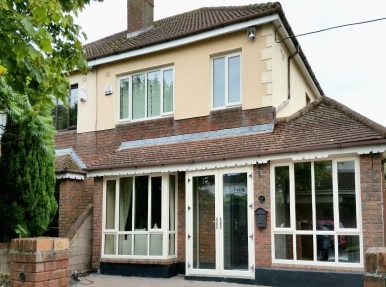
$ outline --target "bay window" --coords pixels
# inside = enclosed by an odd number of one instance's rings
[[[360,225],[360,200],[358,163],[356,157],[339,159],[303,162],[293,162],[286,164],[273,164],[271,181],[273,202],[273,262],[280,263],[291,263],[295,261],[300,264],[335,265],[360,266],[362,260],[362,243]]]
[[[119,79],[120,93],[119,107],[120,111],[119,118],[121,120],[137,120],[158,117],[165,115],[172,114],[174,107],[174,71],[172,67],[169,67],[161,69],[138,73],[123,77]]]
[[[213,108],[223,108],[228,106],[240,104],[241,102],[241,57],[240,53],[232,54],[220,57],[213,58],[212,62],[213,78],[213,85],[212,96]]]
[[[147,175],[109,179],[105,181],[104,197],[103,250],[103,256],[107,257],[146,258],[168,258],[176,256],[176,198],[177,194],[176,187],[176,176],[171,174],[169,175],[149,176]]]

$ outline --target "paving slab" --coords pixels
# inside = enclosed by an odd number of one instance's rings
[[[157,287],[161,286],[170,287],[219,287],[217,286],[225,287],[234,287],[249,286],[262,287],[264,286],[248,285],[234,283],[220,282],[197,281],[189,280],[185,280],[184,275],[179,275],[168,279],[158,278],[129,277],[98,274],[91,274],[89,275],[80,277],[81,281],[79,282],[75,282],[72,280],[70,286],[82,286],[89,285],[92,287],[128,287],[132,286],[141,287]]]

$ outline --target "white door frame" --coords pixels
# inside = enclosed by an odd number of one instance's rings
[[[200,171],[187,171],[186,174],[186,256],[186,275],[191,276],[199,275],[199,276],[222,277],[242,278],[255,279],[255,257],[254,234],[254,207],[253,184],[253,166],[247,167],[221,169],[216,169]],[[248,247],[248,270],[224,270],[224,254],[223,249],[224,243],[223,228],[216,229],[215,243],[216,245],[216,269],[197,269],[193,268],[193,261],[194,257],[193,250],[193,177],[215,175],[215,214],[217,218],[223,218],[223,188],[222,175],[232,173],[247,173],[247,203]],[[214,229],[216,223],[211,223]],[[219,226],[222,223],[218,222]]]

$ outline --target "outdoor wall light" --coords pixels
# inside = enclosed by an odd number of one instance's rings
[[[248,27],[247,30],[247,34],[248,38],[252,40],[255,39],[256,34],[256,30],[255,27]]]

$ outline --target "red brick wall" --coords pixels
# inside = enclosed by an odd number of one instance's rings
[[[69,271],[68,267],[69,249],[69,240],[66,238],[33,238],[13,239],[11,245],[9,257],[11,267],[10,284],[11,287],[22,286],[39,287],[44,286],[60,286],[67,287],[69,284]],[[24,279],[20,278],[23,271]]]
[[[370,247],[382,247],[384,243],[383,218],[382,209],[383,211],[382,199],[382,183],[383,179],[381,159],[380,154],[375,154],[371,155],[360,155],[360,173],[362,208],[362,218],[364,250],[366,250]]]
[[[260,207],[268,211],[267,216],[267,228],[257,228],[255,223],[255,263],[257,267],[267,267],[272,265],[271,244],[271,212],[270,208],[271,204],[270,187],[270,164],[259,164],[258,166],[254,165],[254,206],[255,210]],[[259,196],[265,196],[265,202],[261,204],[258,200]]]
[[[93,204],[92,194],[93,184],[93,179],[85,178],[85,180],[83,181],[67,179],[63,179],[59,180],[60,184],[59,191],[59,202],[60,206],[59,211],[59,237],[65,237],[69,231],[71,227],[75,222],[79,216],[85,209],[89,204]]]
[[[177,253],[178,259],[182,262],[184,262],[186,257],[186,250],[185,246],[186,236],[186,222],[185,201],[186,197],[185,182],[185,172],[179,172],[178,175],[178,202],[177,200],[178,208],[178,216],[177,221],[178,219],[177,227],[178,225]]]
[[[86,165],[100,156],[110,153],[119,147],[122,142],[164,137],[210,131],[270,123],[275,121],[275,109],[270,107],[268,108],[254,109],[245,111],[240,108],[236,108],[217,111],[213,111],[209,116],[180,120],[176,121],[172,118],[165,118],[145,121],[120,124],[114,129],[96,132],[77,134],[76,131],[63,131],[56,134],[55,139],[56,149],[65,149],[72,148]]]
[[[103,178],[96,178],[94,179],[93,202],[93,236],[92,259],[92,268],[98,269],[100,265],[101,252],[102,234],[102,223],[103,201]]]

